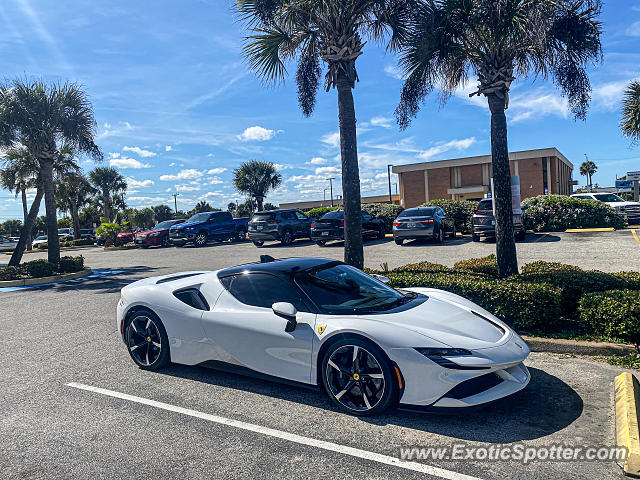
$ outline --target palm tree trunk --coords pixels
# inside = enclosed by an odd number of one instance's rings
[[[110,223],[112,222],[110,208],[110,197],[109,192],[104,191],[102,196],[103,198],[103,210],[104,216],[107,222]]]
[[[501,279],[518,273],[517,257],[513,226],[513,217],[511,183],[511,177],[507,137],[507,125],[505,111],[505,99],[495,94],[488,94],[488,101],[491,114],[491,146],[494,184],[492,193],[494,201],[496,228],[496,242],[498,274]]]
[[[256,196],[255,198],[256,200],[258,213],[263,211],[263,197],[259,196]]]
[[[32,248],[31,229],[26,227],[27,219],[29,211],[27,203],[26,189],[22,188],[21,192],[23,211],[23,221],[24,229],[27,233],[26,240],[26,249],[30,251]]]
[[[46,217],[48,253],[48,261],[55,264],[59,263],[60,257],[60,247],[58,234],[57,215],[57,208],[55,200],[55,194],[53,178],[53,159],[39,159],[42,183],[44,191]]]
[[[364,260],[361,211],[361,198],[357,147],[356,124],[356,117],[351,82],[341,70],[337,81],[341,150],[344,217],[344,243],[345,247],[344,256],[345,263],[361,269],[364,267]]]
[[[77,202],[72,197],[70,204],[70,214],[72,218],[73,223],[74,235],[74,239],[80,239],[80,225]]]
[[[39,184],[37,189],[36,196],[25,219],[24,226],[20,236],[19,242],[14,251],[9,262],[9,266],[17,266],[20,264],[27,242],[27,238],[31,238],[31,233],[34,222],[39,212],[40,204],[42,200],[44,191]]]

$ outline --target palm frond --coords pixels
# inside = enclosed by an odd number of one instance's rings
[[[633,81],[624,92],[623,101],[621,127],[622,133],[634,143],[640,142],[640,81]]]
[[[298,45],[294,37],[284,30],[277,26],[267,29],[256,29],[256,34],[247,37],[244,52],[251,69],[257,73],[258,77],[268,83],[275,83],[284,79],[287,72],[285,64],[285,61],[293,56]]]

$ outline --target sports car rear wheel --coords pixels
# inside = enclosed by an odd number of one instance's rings
[[[169,346],[167,334],[162,324],[156,315],[149,311],[145,310],[134,313],[126,328],[126,342],[127,348],[131,357],[137,365],[143,369],[150,370],[160,369],[169,363]]]
[[[371,342],[357,338],[340,340],[327,349],[322,362],[322,378],[325,389],[334,403],[348,412],[357,415],[373,415],[381,413],[387,409],[396,401],[398,394],[398,387],[389,361],[380,348]]]

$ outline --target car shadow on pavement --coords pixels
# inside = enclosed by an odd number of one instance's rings
[[[527,233],[526,239],[524,243],[548,243],[557,242],[561,240],[561,239],[558,235],[554,235],[549,233]]]
[[[444,413],[440,410],[424,412],[397,410],[375,417],[361,417],[362,421],[377,425],[394,425],[468,441],[499,443],[508,443],[539,438],[552,434],[565,428],[581,416],[583,409],[583,401],[576,391],[560,379],[539,369],[530,368],[532,378],[527,388],[518,393],[480,408],[457,410]],[[157,373],[267,396],[343,414],[329,399],[323,391],[255,378],[199,366],[193,367],[173,364]]]
[[[412,247],[435,246],[462,245],[467,244],[471,242],[471,237],[459,236],[454,239],[450,238],[445,239],[443,243],[439,243],[434,240],[429,239],[427,240],[418,239],[407,241],[401,247]]]

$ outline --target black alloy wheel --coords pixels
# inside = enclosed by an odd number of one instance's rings
[[[285,230],[282,234],[281,240],[281,244],[287,246],[285,245],[289,245],[294,242],[293,241],[293,236],[291,231],[289,230]]]
[[[206,245],[208,241],[208,236],[206,232],[198,232],[195,237],[194,239],[194,243],[196,247],[202,247]]]
[[[137,365],[144,369],[153,370],[166,366],[169,362],[169,347],[168,338],[163,326],[157,316],[147,311],[141,311],[135,313],[127,326],[125,333],[125,339],[128,351],[131,357]]]

